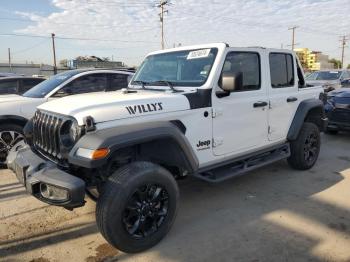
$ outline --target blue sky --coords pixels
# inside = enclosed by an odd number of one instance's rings
[[[160,48],[160,29],[157,5],[158,1],[151,0],[0,0],[0,58],[0,62],[7,62],[7,48],[11,46],[13,62],[35,62],[52,63],[51,43],[49,38],[4,36],[2,34],[14,34],[42,36],[49,36],[53,31],[57,36],[56,44],[58,60],[74,58],[79,55],[94,55],[104,57],[112,57],[116,60],[121,60],[130,65],[137,65],[147,53]],[[350,0],[249,0],[243,1],[233,0],[229,1],[209,0],[173,0],[167,8],[169,12],[165,17],[165,32],[166,46],[170,47],[179,43],[185,45],[212,42],[227,42],[233,46],[246,46],[287,47],[291,41],[291,33],[287,28],[295,25],[299,26],[296,32],[296,41],[299,47],[308,47],[314,50],[320,50],[333,57],[340,58],[339,35],[350,34]],[[350,63],[350,48],[346,47],[346,63]]]

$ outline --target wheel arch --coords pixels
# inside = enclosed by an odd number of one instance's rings
[[[20,116],[14,115],[3,115],[1,116],[0,117],[0,125],[7,124],[14,124],[18,125],[22,127],[24,127],[28,121],[29,120],[25,118]]]
[[[321,100],[315,99],[306,99],[299,104],[288,132],[287,139],[291,141],[296,140],[298,136],[304,122],[309,122],[313,123],[317,125],[320,131],[324,131],[325,129],[326,118],[323,104]]]
[[[198,169],[198,160],[190,144],[184,134],[185,130],[180,127],[177,122],[158,122],[138,124],[134,125],[117,127],[99,131],[85,135],[80,139],[71,151],[69,155],[69,161],[71,164],[88,168],[96,168],[104,166],[117,157],[121,157],[125,155],[135,154],[137,160],[141,160],[153,162],[165,166],[174,166],[186,170],[191,173]],[[92,149],[105,148],[109,148],[110,152],[107,158],[99,160],[94,160],[84,159],[75,155],[78,148],[87,148]]]

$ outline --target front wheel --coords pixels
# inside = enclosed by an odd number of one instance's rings
[[[134,162],[123,167],[113,173],[104,186],[103,192],[97,201],[96,216],[97,224],[101,233],[110,244],[122,251],[128,253],[134,253],[143,251],[157,244],[169,231],[175,219],[178,203],[179,193],[176,181],[173,177],[167,170],[160,166],[149,162]]]
[[[317,161],[320,150],[320,146],[321,142],[320,137],[320,132],[317,126],[314,123],[304,122],[300,132],[296,140],[290,143],[291,149],[291,155],[288,159],[289,165],[294,168],[300,170],[306,170],[311,168]]]
[[[8,154],[14,145],[20,141],[23,140],[23,127],[20,126],[15,124],[5,124],[0,126],[0,168],[2,168],[6,167],[6,159],[8,155]]]

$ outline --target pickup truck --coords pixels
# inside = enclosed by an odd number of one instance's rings
[[[99,230],[109,243],[120,250],[131,253],[143,251],[157,244],[169,232],[177,213],[179,198],[177,179],[193,176],[211,183],[220,182],[246,173],[252,170],[285,158],[291,167],[300,170],[311,169],[317,160],[321,145],[320,135],[327,123],[322,100],[323,96],[323,87],[306,87],[303,72],[297,57],[292,51],[257,47],[236,48],[224,43],[217,43],[177,48],[150,53],[139,68],[127,88],[113,93],[86,94],[68,97],[40,105],[33,118],[25,127],[25,135],[28,145],[19,142],[11,151],[8,157],[8,167],[16,173],[18,179],[35,198],[47,203],[71,209],[84,206],[86,193],[97,201],[96,218]]]

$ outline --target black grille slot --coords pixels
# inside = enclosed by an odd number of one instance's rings
[[[60,145],[59,138],[59,131],[63,121],[61,117],[38,111],[37,111],[33,119],[33,132],[34,130],[33,139],[34,147],[44,155],[56,161],[62,160],[61,159]]]
[[[350,122],[350,110],[348,109],[336,109],[331,113],[330,117],[330,121],[335,122]]]

